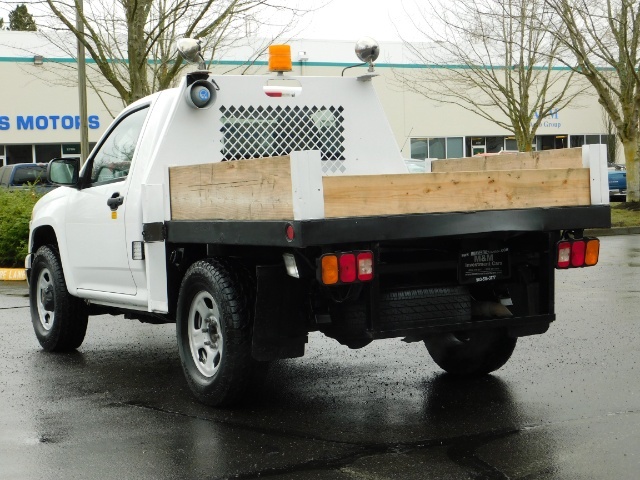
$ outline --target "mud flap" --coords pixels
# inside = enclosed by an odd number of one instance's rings
[[[304,355],[304,349],[307,338],[306,296],[301,280],[288,276],[283,264],[272,266],[260,266],[256,267],[257,285],[257,295],[253,329],[252,350],[252,356],[258,361],[268,361],[278,359],[300,357]]]

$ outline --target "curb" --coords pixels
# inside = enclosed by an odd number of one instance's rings
[[[26,272],[24,268],[0,268],[0,281],[26,281]]]
[[[613,228],[601,229],[589,229],[584,231],[584,234],[588,236],[603,236],[626,235],[631,235],[640,234],[640,227],[611,227]]]

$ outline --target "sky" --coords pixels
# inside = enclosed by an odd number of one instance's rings
[[[416,0],[333,0],[329,3],[314,13],[307,25],[301,32],[300,37],[311,39],[356,40],[364,36],[368,36],[380,41],[400,41],[400,34],[404,37],[411,36],[411,24],[403,5],[409,10]],[[308,0],[309,4],[322,5],[323,0]]]
[[[301,21],[296,37],[309,39],[349,40],[354,42],[364,36],[372,37],[378,41],[400,41],[399,29],[403,37],[411,39],[409,15],[405,12],[405,7],[409,9],[419,0],[305,0],[298,3],[303,7],[321,7]],[[14,8],[16,0],[11,1],[0,1],[0,15],[8,24],[8,12]],[[31,0],[22,0],[18,3],[24,3],[29,7]],[[84,0],[88,3],[92,0]]]

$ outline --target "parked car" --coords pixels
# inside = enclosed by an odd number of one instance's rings
[[[35,185],[36,190],[45,192],[57,186],[47,182],[47,164],[43,163],[19,163],[0,167],[0,188],[7,188],[12,189],[25,188],[31,185]]]
[[[625,165],[614,164],[608,168],[608,178],[610,197],[612,199],[617,196],[621,196],[626,194],[627,185],[626,180],[626,169]]]

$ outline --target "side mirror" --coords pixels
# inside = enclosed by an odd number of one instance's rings
[[[47,168],[47,180],[51,183],[70,186],[77,186],[79,177],[80,163],[80,158],[58,158],[50,161]]]

